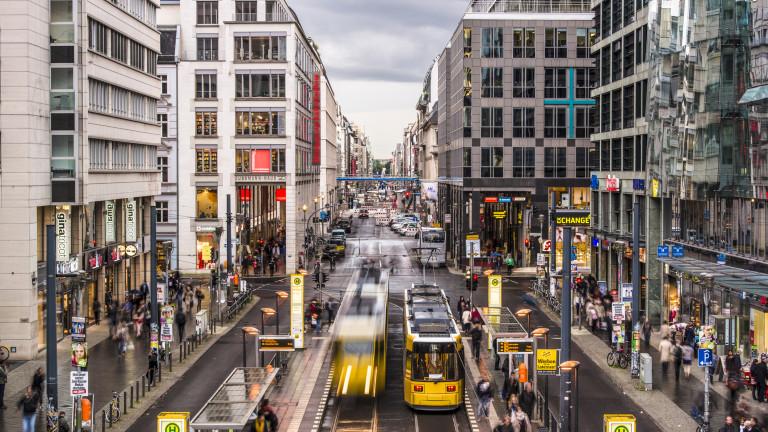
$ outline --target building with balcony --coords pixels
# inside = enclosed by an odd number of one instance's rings
[[[332,193],[335,175],[327,175],[335,163],[335,127],[336,103],[315,43],[305,34],[297,17],[285,1],[209,1],[202,0],[194,2],[164,2],[160,24],[179,26],[178,97],[178,269],[184,274],[205,273],[226,261],[225,231],[228,207],[233,221],[232,261],[246,274],[290,273],[299,267],[305,228],[303,205],[313,210],[315,199],[322,202]]]
[[[18,361],[33,358],[45,346],[44,311],[46,296],[46,252],[45,225],[56,225],[57,336],[62,337],[71,327],[71,317],[95,318],[94,302],[101,304],[101,317],[106,315],[105,305],[126,300],[128,292],[150,278],[150,210],[154,196],[160,192],[160,177],[156,164],[161,130],[155,113],[161,89],[156,66],[161,41],[156,26],[157,0],[108,1],[104,0],[25,0],[4,2],[0,22],[0,131],[3,149],[0,158],[0,223],[4,256],[0,269],[0,339]]]
[[[595,71],[589,49],[594,40],[593,17],[589,1],[553,2],[498,0],[494,1],[472,1],[437,62],[437,109],[438,201],[437,220],[449,230],[448,259],[459,259],[466,257],[464,235],[471,232],[480,234],[483,256],[493,252],[510,253],[524,266],[536,252],[540,227],[538,215],[547,213],[550,193],[555,193],[557,201],[565,207],[587,207],[589,202],[590,139],[596,104],[589,94],[595,83]],[[586,242],[580,242],[579,259],[584,267],[590,266]],[[451,214],[451,222],[445,224],[445,214]]]

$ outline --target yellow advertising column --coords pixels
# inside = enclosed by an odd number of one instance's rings
[[[189,420],[190,412],[163,412],[158,414],[157,419],[157,432],[189,432]]]
[[[294,349],[304,349],[304,343],[304,276],[301,274],[291,274],[290,307],[290,323],[291,335],[294,340]]]
[[[488,280],[488,305],[489,311],[488,324],[500,324],[500,309],[502,305],[502,275],[487,274]],[[491,350],[495,349],[491,332],[488,332],[488,346]]]

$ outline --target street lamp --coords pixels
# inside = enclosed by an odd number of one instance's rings
[[[265,315],[270,316],[275,315],[275,310],[271,308],[265,307],[261,307],[261,334],[264,335],[265,319]],[[264,361],[264,357],[263,352],[259,349],[260,358],[259,365],[263,367]]]
[[[276,291],[275,294],[275,303],[276,325],[276,334],[280,335],[279,324],[279,300],[288,298],[289,294],[288,292],[284,291]]]
[[[247,358],[246,341],[246,335],[257,336],[259,335],[259,330],[252,326],[245,326],[241,327],[242,337],[242,346],[243,350],[242,353],[243,367],[246,367]]]
[[[544,394],[544,426],[549,430],[549,418],[550,420],[548,403],[549,391],[549,386],[548,379],[549,375],[544,375],[544,387],[545,385]],[[550,331],[550,329],[545,327],[540,327],[533,330],[530,334],[535,338],[544,338],[544,349],[548,349],[548,334]]]
[[[570,423],[570,412],[572,407],[575,411],[574,424],[575,422],[574,432],[578,432],[579,428],[579,421],[578,417],[579,413],[578,406],[578,370],[580,363],[574,360],[569,360],[560,364],[559,367],[562,373],[570,374],[573,371],[573,376],[572,380],[567,381],[570,389],[571,385],[576,389],[570,391],[572,399],[572,403],[568,406],[568,424],[563,423],[562,427],[565,432],[571,432]],[[561,377],[561,379],[567,379],[567,377]],[[561,419],[563,416],[561,413]]]
[[[530,327],[531,327],[530,322],[530,315],[534,312],[530,309],[525,308],[527,309],[521,309],[515,312],[515,315],[519,318],[523,318],[524,316],[527,320],[527,324],[526,331],[529,331]]]

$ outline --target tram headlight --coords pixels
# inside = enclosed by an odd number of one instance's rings
[[[457,388],[457,386],[455,385],[447,385],[446,388],[447,392],[456,392]]]

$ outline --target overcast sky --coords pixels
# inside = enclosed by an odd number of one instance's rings
[[[401,141],[403,129],[415,119],[415,107],[419,97],[424,77],[435,58],[446,45],[468,4],[468,0],[287,0],[297,14],[305,30],[317,43],[338,101],[348,119],[361,125],[372,140],[374,158],[389,157],[396,143]]]

